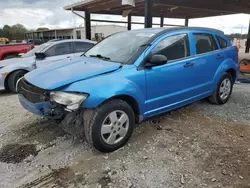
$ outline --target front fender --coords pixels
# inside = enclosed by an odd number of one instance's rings
[[[141,115],[145,112],[145,93],[146,95],[145,76],[144,71],[138,71],[135,73],[132,72],[137,70],[136,69],[128,72],[126,71],[120,71],[113,73],[106,74],[85,80],[80,81],[72,84],[64,88],[63,87],[63,91],[68,92],[73,92],[88,93],[89,97],[85,100],[81,107],[84,108],[95,108],[105,101],[111,98],[121,95],[125,95],[129,96],[133,98],[137,101]]]
[[[231,69],[235,70],[236,74],[236,81],[239,73],[239,64],[235,63],[232,59],[228,59],[226,60],[220,65],[215,74],[213,81],[213,88],[214,90],[217,86],[217,85],[223,74],[225,72]]]
[[[4,67],[5,68],[0,69],[0,73],[6,73],[6,72],[10,73],[17,70],[25,70],[29,72],[35,69],[35,63],[31,64],[22,64],[14,63],[16,64],[11,64]]]

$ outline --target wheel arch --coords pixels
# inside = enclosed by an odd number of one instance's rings
[[[236,80],[237,76],[236,70],[232,68],[230,69],[229,69],[226,71],[224,71],[228,73],[232,76],[233,80],[233,84]]]
[[[25,71],[27,74],[29,71],[25,69],[17,69],[12,71],[6,76],[6,77],[4,81],[4,86],[6,90],[9,90],[8,81],[9,78],[11,74],[12,74],[17,71]]]
[[[110,101],[115,99],[119,99],[124,101],[130,105],[133,110],[135,114],[136,119],[136,123],[139,123],[140,121],[140,108],[138,103],[135,98],[129,95],[121,94],[122,95],[117,95],[112,97],[108,99],[107,99],[98,105],[99,106],[101,106],[106,103]]]
[[[7,56],[12,55],[18,55],[20,53],[18,52],[9,52],[7,53],[2,55],[2,60],[4,60]]]
[[[237,70],[239,65],[234,62],[233,60],[229,59],[228,59],[222,63],[218,68],[214,76],[213,85],[213,89],[215,89],[216,88],[219,81],[224,72],[230,73],[233,77],[234,81],[235,82],[237,78]]]

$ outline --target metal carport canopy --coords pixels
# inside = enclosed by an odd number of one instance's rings
[[[162,17],[160,16],[171,18],[197,18],[213,16],[233,14],[240,13],[250,13],[250,0],[135,0],[135,7],[128,5],[122,5],[122,0],[88,0],[80,2],[64,7],[65,10],[86,11],[91,13],[100,14],[109,14],[122,15],[125,10],[131,10],[130,15],[135,16],[145,16],[145,5],[147,1],[152,1],[152,16],[155,17]]]
[[[128,15],[128,29],[131,30],[131,16],[145,16],[145,27],[152,27],[152,17],[161,17],[160,27],[166,26],[164,24],[164,17],[173,18],[185,18],[185,26],[188,26],[188,19],[193,18],[198,18],[214,16],[227,15],[232,14],[243,13],[250,14],[250,0],[86,0],[64,7],[65,10],[78,11],[85,11],[85,22],[86,38],[91,40],[91,13],[99,14],[124,15]],[[250,46],[250,24],[249,27],[248,38],[246,48],[246,52],[249,52]],[[123,5],[132,1],[132,5]],[[133,1],[134,3],[135,6],[133,6]]]

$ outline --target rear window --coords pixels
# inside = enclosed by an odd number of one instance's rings
[[[218,49],[217,45],[213,36],[214,35],[208,34],[198,33],[200,34],[193,34],[195,39],[196,45],[196,50],[197,54],[200,54],[210,52]]]
[[[227,42],[224,38],[217,36],[216,37],[219,43],[221,49],[222,48],[227,48],[228,47]]]

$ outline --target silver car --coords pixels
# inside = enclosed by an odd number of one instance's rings
[[[8,59],[9,60],[0,61],[0,90],[7,90],[12,92],[16,92],[16,84],[19,78],[23,77],[26,73],[38,68],[46,66],[60,61],[69,58],[79,57],[86,51],[96,44],[96,42],[87,40],[76,40],[70,39],[67,40],[50,41],[41,45],[26,53],[22,55],[18,58]]]

